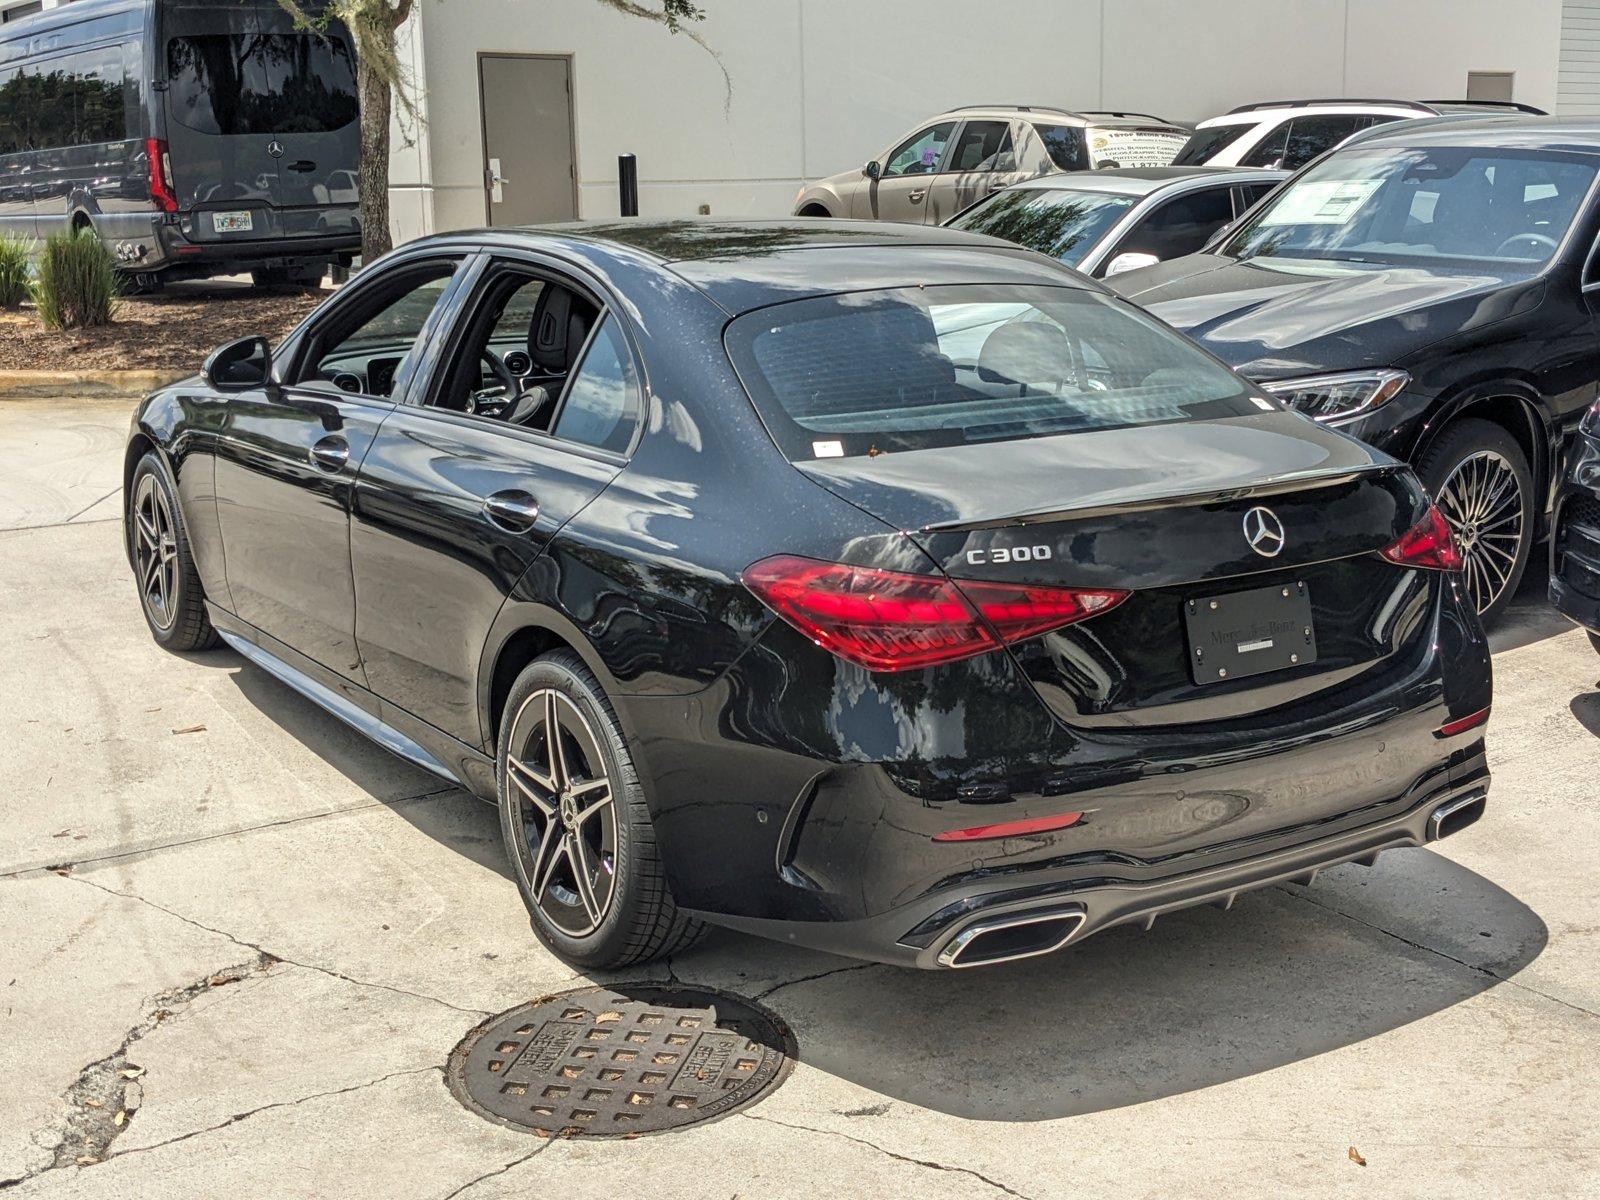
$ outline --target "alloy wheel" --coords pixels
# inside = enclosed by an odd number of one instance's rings
[[[1456,534],[1462,556],[1464,581],[1479,614],[1489,609],[1503,594],[1516,569],[1524,531],[1524,499],[1518,477],[1507,459],[1495,450],[1480,450],[1465,457],[1449,474],[1439,489],[1438,506]]]
[[[133,506],[135,566],[143,603],[152,621],[162,630],[170,629],[175,618],[175,592],[177,580],[177,545],[175,525],[166,495],[153,474],[147,472],[138,483]]]
[[[570,937],[583,937],[597,930],[609,910],[615,889],[617,861],[617,823],[613,784],[606,773],[599,743],[589,723],[571,699],[555,689],[536,690],[521,706],[514,721],[506,765],[506,786],[516,813],[517,867],[531,900],[557,929]]]

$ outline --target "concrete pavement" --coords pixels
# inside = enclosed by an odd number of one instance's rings
[[[127,404],[0,402],[0,871],[0,1186],[19,1196],[573,1197],[840,1196],[1600,1196],[1600,1014],[1599,656],[1541,604],[1535,580],[1496,639],[1497,698],[1489,745],[1496,779],[1486,820],[1449,842],[1245,897],[1229,914],[1206,908],[1162,919],[1150,933],[1114,930],[1065,955],[982,971],[930,975],[856,963],[721,932],[678,960],[623,977],[675,977],[759,998],[794,1027],[802,1060],[786,1084],[756,1107],[717,1123],[640,1141],[540,1141],[479,1120],[449,1096],[440,1071],[451,1048],[483,1015],[584,981],[537,946],[504,865],[494,811],[376,749],[228,651],[181,657],[159,652],[144,630],[119,540],[117,489]]]

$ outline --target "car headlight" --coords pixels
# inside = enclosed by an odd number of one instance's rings
[[[1393,369],[1377,369],[1263,382],[1258,386],[1280,399],[1290,407],[1324,422],[1341,421],[1365,415],[1383,404],[1401,391],[1411,380],[1406,372]]]

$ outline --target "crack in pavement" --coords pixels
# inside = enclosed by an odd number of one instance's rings
[[[129,847],[92,857],[59,862],[42,860],[36,863],[0,869],[0,881],[12,879],[42,871],[68,870],[114,862],[136,860],[169,850],[186,848],[213,841],[368,811],[375,808],[390,808],[448,797],[459,793],[460,789],[446,785],[437,789],[388,800],[374,800],[334,809],[203,834],[189,838]]]
[[[1032,1200],[1028,1196],[971,1168],[947,1164],[898,1153],[865,1139],[838,1131],[817,1128],[784,1121],[750,1112],[738,1114],[748,1119],[776,1125],[793,1130],[809,1132],[827,1137],[837,1137],[865,1147],[898,1161],[930,1169],[969,1176],[999,1191],[1022,1200]]]
[[[813,974],[778,983],[764,990],[751,999],[759,1002],[779,991],[792,986],[824,979],[834,975],[890,965],[876,962],[859,962]]]
[[[144,1070],[129,1061],[129,1053],[137,1043],[165,1023],[182,1015],[199,995],[270,970],[280,959],[258,949],[254,959],[212,972],[188,985],[163,991],[147,999],[140,1009],[144,1015],[128,1031],[115,1051],[84,1066],[62,1097],[67,1110],[61,1122],[61,1130],[49,1163],[16,1177],[0,1181],[0,1191],[15,1187],[45,1173],[71,1166],[86,1167],[106,1161],[111,1144],[129,1127],[142,1102],[142,1087],[137,1081]]]
[[[526,1154],[518,1157],[496,1169],[485,1173],[469,1181],[447,1194],[442,1200],[455,1200],[479,1184],[502,1175],[527,1162],[549,1148],[558,1138],[549,1138]]]
[[[216,1124],[175,1136],[160,1142],[134,1148],[110,1155],[108,1160],[121,1159],[157,1150],[232,1126],[262,1113],[278,1109],[295,1107],[314,1101],[344,1095],[380,1085],[394,1079],[436,1072],[443,1074],[443,1068],[436,1064],[391,1072],[372,1080],[322,1092],[314,1093],[289,1100],[271,1102],[232,1116]]]
[[[244,939],[219,928],[212,927],[137,894],[119,891],[84,877],[65,872],[61,877],[92,887],[111,895],[143,904],[198,929],[225,938],[239,946],[273,958],[289,965],[327,975],[355,986],[381,990],[436,1004],[464,1014],[484,1018],[495,1015],[488,1010],[461,1007],[438,997],[375,981],[356,978],[330,967],[297,960]]]
[[[1600,1017],[1600,1013],[1568,1000],[1553,995],[1514,978],[1464,960],[1434,947],[1414,940],[1316,898],[1304,890],[1297,891],[1278,884],[1278,890],[1313,906],[1388,937],[1420,951],[1433,955],[1502,984],[1509,985],[1589,1017]]]

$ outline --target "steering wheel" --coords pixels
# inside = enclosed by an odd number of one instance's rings
[[[1515,243],[1526,241],[1531,242],[1538,246],[1542,246],[1553,252],[1557,247],[1557,242],[1552,238],[1546,235],[1534,232],[1523,232],[1507,238],[1496,248],[1495,255],[1499,256],[1509,251]]]
[[[520,391],[520,383],[501,358],[486,346],[480,353],[480,359],[495,379],[495,386],[474,391],[469,400],[469,411],[480,415],[497,415]]]

